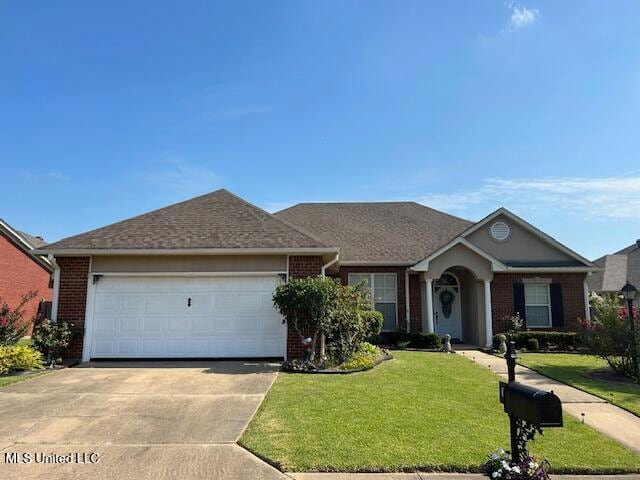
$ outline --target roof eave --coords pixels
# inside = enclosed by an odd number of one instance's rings
[[[335,253],[339,253],[339,248],[335,247],[298,247],[296,248],[203,248],[181,249],[110,249],[88,248],[65,248],[41,249],[35,250],[32,252],[41,255],[68,256],[119,255],[248,255],[265,254],[316,255]]]

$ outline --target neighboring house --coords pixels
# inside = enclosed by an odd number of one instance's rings
[[[613,254],[604,256],[594,261],[595,264],[603,269],[591,275],[587,278],[588,285],[590,290],[602,295],[612,294],[616,295],[620,293],[621,289],[627,281],[640,290],[640,239],[633,244]],[[635,302],[640,306],[640,295],[638,295]]]
[[[12,308],[16,307],[21,302],[21,297],[31,291],[37,292],[37,296],[24,307],[25,313],[24,317],[28,322],[36,316],[41,300],[50,301],[52,297],[52,267],[50,263],[39,255],[33,253],[34,249],[43,247],[47,244],[39,237],[35,237],[13,228],[0,218],[0,299]]]
[[[477,224],[410,202],[384,203],[301,204],[271,215],[223,189],[218,191],[63,240],[40,249],[59,270],[54,295],[54,317],[73,322],[81,333],[67,355],[84,358],[139,357],[267,357],[300,356],[303,350],[297,333],[288,330],[272,306],[272,292],[285,279],[327,274],[353,284],[364,280],[372,287],[374,307],[383,313],[385,330],[404,329],[450,335],[459,340],[484,346],[490,344],[493,334],[509,328],[507,317],[517,311],[526,319],[529,328],[572,330],[586,314],[585,276],[598,267],[508,211],[500,208]]]

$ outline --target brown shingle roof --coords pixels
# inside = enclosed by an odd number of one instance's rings
[[[593,262],[598,266],[604,268],[604,271],[596,272],[587,277],[587,282],[590,289],[599,292],[616,292],[620,290],[627,280],[638,288],[640,288],[640,243],[637,242],[613,254],[602,257]]]
[[[276,213],[275,216],[301,228],[326,243],[340,247],[340,262],[381,262],[413,264],[421,260],[454,238],[472,225],[473,223],[451,215],[429,208],[414,202],[387,202],[383,203],[302,203]]]
[[[43,250],[50,251],[96,249],[206,249],[322,248],[327,246],[320,241],[225,190],[221,189],[217,191],[147,213],[101,228],[64,239],[46,246]]]

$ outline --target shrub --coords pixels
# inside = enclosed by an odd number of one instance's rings
[[[345,370],[362,369],[371,369],[382,352],[377,346],[364,342],[363,342],[347,361],[342,364],[341,368]]]
[[[0,346],[0,374],[6,374],[12,371],[22,370],[41,369],[43,365],[41,353],[28,346],[11,345],[13,346]]]
[[[537,338],[533,337],[532,337],[527,340],[527,350],[533,351],[537,351],[539,348],[539,342]]]
[[[413,334],[411,337],[410,346],[414,348],[425,349],[432,349],[437,350],[442,347],[442,341],[440,337],[435,333],[421,333],[417,334]]]
[[[573,332],[559,332],[537,331],[527,331],[511,334],[506,333],[507,337],[507,344],[509,341],[509,334],[512,340],[516,342],[516,349],[526,348],[531,349],[528,343],[530,339],[535,339],[538,343],[538,349],[547,350],[552,350],[565,351],[574,350],[582,345],[580,334]],[[499,345],[498,335],[494,335],[493,340],[493,345],[496,350]]]
[[[0,302],[0,345],[15,345],[25,334],[29,326],[29,322],[24,320],[24,306],[34,298],[35,298],[38,292],[32,291],[22,296],[17,306],[13,309],[5,302]]]
[[[64,348],[69,345],[72,335],[71,328],[73,325],[63,321],[55,322],[49,319],[44,319],[35,326],[32,338],[33,345],[46,357],[48,363],[55,363]]]
[[[618,299],[614,297],[604,299],[596,295],[591,297],[591,304],[594,310],[593,321],[582,321],[581,338],[585,345],[590,349],[592,353],[606,360],[613,370],[622,375],[634,378],[635,374],[633,361],[634,341],[640,344],[640,334],[636,329],[635,338],[628,317],[628,309],[620,307]],[[638,318],[635,311],[634,318]],[[635,379],[640,382],[640,377]]]
[[[379,334],[382,327],[383,317],[381,313],[372,309],[369,299],[357,286],[340,285],[337,291],[335,304],[330,311],[326,329],[327,339],[327,352],[336,363],[340,364],[350,359],[366,339]]]

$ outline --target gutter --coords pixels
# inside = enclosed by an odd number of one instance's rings
[[[315,255],[326,253],[340,253],[338,248],[311,247],[291,248],[204,248],[158,249],[137,249],[133,248],[119,249],[56,249],[55,247],[50,249],[45,248],[39,249],[34,249],[32,253],[43,255],[73,256],[116,255],[215,255],[220,254],[233,255],[264,254]]]
[[[53,286],[52,303],[51,320],[55,322],[57,319],[57,315],[59,299],[60,273],[60,267],[57,263],[53,254],[49,254],[47,258],[48,261],[53,268]]]
[[[338,262],[339,258],[339,253],[336,253],[335,257],[327,263],[322,266],[321,271],[321,275],[324,279],[325,275],[326,277],[325,273],[327,268],[328,268],[337,262]]]

